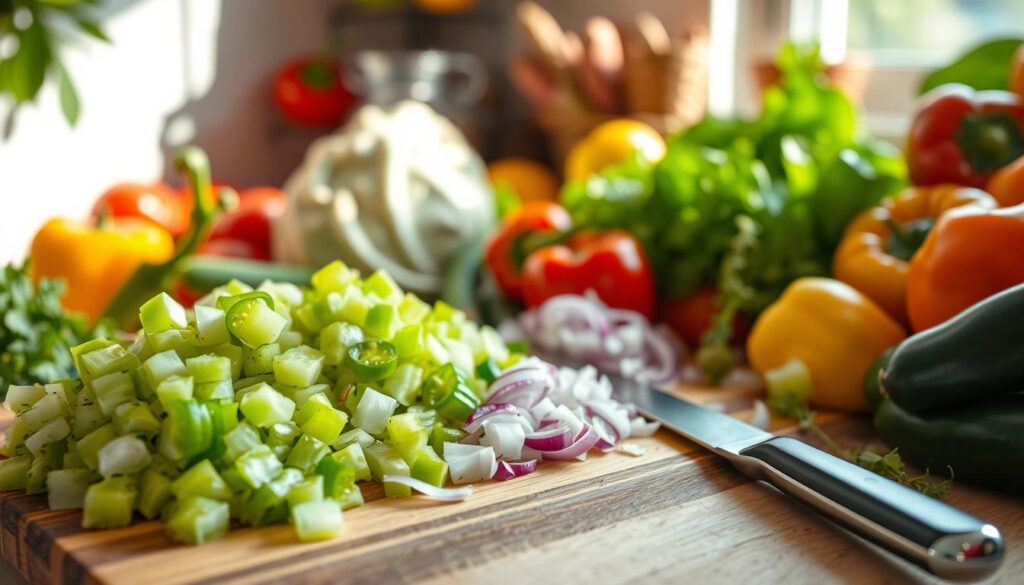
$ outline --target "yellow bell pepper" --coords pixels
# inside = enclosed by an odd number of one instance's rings
[[[911,187],[879,205],[860,214],[849,225],[833,259],[833,273],[836,278],[854,287],[874,301],[901,324],[908,324],[906,297],[907,278],[910,258],[923,241],[934,220],[950,209],[970,204],[992,209],[996,207],[996,201],[988,194],[978,189],[953,185],[938,185],[923,187]]]
[[[64,280],[67,285],[61,302],[67,309],[83,313],[94,322],[103,312],[114,295],[142,263],[159,263],[168,260],[174,253],[174,242],[167,231],[149,222],[124,218],[106,220],[110,224],[97,227],[62,218],[53,218],[43,225],[32,241],[30,255],[30,267],[33,280],[37,282],[43,277]]]
[[[655,164],[665,156],[666,148],[664,140],[656,130],[642,122],[629,119],[613,119],[598,126],[573,146],[567,157],[565,168],[565,177],[566,181],[585,180],[606,167],[626,163],[638,157]]]
[[[848,285],[836,280],[824,278],[802,278],[790,284],[779,299],[761,314],[754,326],[747,343],[748,358],[753,368],[762,374],[780,368],[795,359],[804,363],[810,372],[813,388],[810,404],[817,407],[847,411],[864,411],[867,407],[862,390],[863,375],[882,351],[897,344],[906,337],[903,328],[870,299]]]

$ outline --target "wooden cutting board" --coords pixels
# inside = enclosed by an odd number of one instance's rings
[[[368,504],[345,513],[346,528],[343,537],[323,543],[299,544],[288,526],[235,530],[223,539],[201,547],[176,545],[164,536],[161,522],[144,522],[121,530],[87,531],[80,528],[80,511],[47,511],[44,497],[12,492],[0,494],[0,550],[30,583],[334,583],[435,582],[454,583],[691,582],[906,583],[938,581],[843,531],[765,484],[751,481],[714,456],[663,430],[653,437],[631,441],[647,449],[639,458],[621,452],[594,456],[583,462],[545,464],[535,474],[504,483],[490,482],[477,485],[470,501],[444,505],[420,498],[386,500],[377,486],[363,488]],[[948,498],[950,503],[997,524],[1005,535],[1010,556],[991,582],[1019,582],[1024,569],[1024,500],[957,484]],[[750,417],[751,390],[680,389],[679,393],[698,402],[722,404],[738,418]],[[840,443],[856,444],[871,440],[870,426],[862,419],[825,415],[819,421]],[[773,421],[773,431],[790,434],[786,421]]]

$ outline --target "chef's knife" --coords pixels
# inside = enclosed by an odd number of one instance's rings
[[[932,498],[898,484],[791,437],[776,436],[721,413],[706,409],[662,391],[615,378],[613,383],[617,400],[635,404],[639,412],[659,421],[667,428],[726,458],[744,474],[769,483],[864,537],[945,579],[962,580],[979,579],[993,572],[1003,560],[1004,547],[1001,535],[996,527]]]

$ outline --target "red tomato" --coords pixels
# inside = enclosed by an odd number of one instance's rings
[[[701,285],[690,296],[683,299],[663,299],[660,305],[661,319],[673,329],[690,347],[698,347],[704,334],[710,327],[713,319],[718,310],[715,300],[718,291],[713,285]],[[744,314],[737,314],[734,320],[732,336],[733,343],[742,342],[749,333],[749,320]]]
[[[189,223],[188,213],[174,190],[163,183],[142,184],[138,183],[121,183],[112,187],[100,196],[94,205],[92,213],[95,218],[106,212],[116,218],[140,218],[151,222],[165,229],[176,239],[188,229]]]
[[[287,202],[285,194],[278,189],[266,187],[260,187],[241,192],[239,196],[239,204],[237,208],[225,214],[215,223],[205,246],[210,246],[222,241],[232,241],[248,245],[248,249],[242,249],[239,244],[219,244],[220,255],[265,260],[270,260],[272,256],[271,243],[271,224],[278,217],[284,213]]]
[[[301,126],[331,126],[339,124],[353,107],[356,99],[343,83],[339,64],[334,60],[318,56],[306,56],[291,62],[284,66],[276,75],[273,86],[274,98],[280,112],[288,121]]]

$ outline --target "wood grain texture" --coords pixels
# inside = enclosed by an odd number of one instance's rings
[[[350,583],[419,582],[456,583],[561,583],[580,580],[603,583],[664,582],[701,582],[926,583],[935,581],[919,570],[880,552],[766,485],[747,479],[720,459],[665,431],[653,437],[634,441],[647,449],[640,458],[621,453],[592,456],[588,461],[544,465],[537,473],[506,483],[480,483],[470,501],[456,504],[439,504],[418,498],[387,501],[375,484],[363,488],[368,504],[345,513],[346,529],[342,538],[322,543],[298,544],[289,525],[232,531],[226,538],[198,548],[169,542],[160,522],[144,522],[118,531],[82,531],[79,511],[47,511],[44,498],[16,492],[0,493],[0,551],[30,583],[144,583],[151,585],[182,583]],[[948,501],[998,525],[1008,541],[1009,558],[991,582],[1018,582],[1024,568],[1024,502],[1013,497],[956,485]],[[824,415],[818,420],[839,442],[860,443],[873,440],[869,425],[863,420]],[[722,402],[731,410],[750,404],[749,390],[717,392],[697,389],[680,391],[697,402]],[[772,421],[775,432],[793,432],[784,421]],[[732,413],[740,418],[749,417],[749,410]]]

